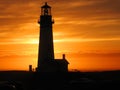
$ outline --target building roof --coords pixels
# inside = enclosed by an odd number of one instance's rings
[[[47,6],[47,2],[45,2],[45,6],[44,4],[41,8],[51,8],[48,4]]]
[[[65,59],[55,59],[54,58],[55,62],[60,63],[64,63],[69,64],[69,62]]]

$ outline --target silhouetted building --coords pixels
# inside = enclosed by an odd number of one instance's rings
[[[53,41],[53,37],[52,24],[54,24],[54,20],[53,22],[51,12],[51,7],[46,4],[48,3],[45,3],[45,5],[41,7],[41,13],[40,20],[38,22],[40,25],[40,30],[39,45],[38,60],[38,64],[36,70],[39,72],[67,72],[68,70],[68,64],[69,64],[67,60],[65,59],[65,55],[63,55],[63,59],[54,59],[54,52]]]

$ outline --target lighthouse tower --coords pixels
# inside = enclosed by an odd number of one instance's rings
[[[46,4],[48,3],[45,3],[45,5],[41,7],[41,14],[40,19],[38,23],[40,24],[40,31],[39,46],[38,61],[38,69],[41,69],[42,72],[45,68],[47,69],[48,64],[54,60],[54,54],[53,41],[52,26],[52,25],[54,22],[52,20],[51,11],[51,7]]]
[[[54,72],[58,71],[59,66],[60,68],[59,61],[56,61],[54,58],[54,51],[53,40],[53,36],[52,25],[54,22],[52,19],[51,11],[51,7],[45,3],[45,5],[41,7],[41,13],[40,18],[38,22],[40,25],[40,31],[39,44],[38,59],[37,71],[40,72]]]

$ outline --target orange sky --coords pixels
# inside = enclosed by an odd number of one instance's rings
[[[46,0],[48,3],[52,8],[52,15],[55,21],[55,25],[54,23],[53,28],[55,54],[55,58],[62,58],[62,54],[65,53],[68,60],[70,64],[68,69],[77,69],[83,71],[90,71],[113,70],[120,70],[120,4],[119,6],[120,0],[64,0]],[[45,0],[0,0],[0,56],[0,70],[28,70],[28,64],[32,64],[35,69],[37,62],[38,44],[39,30],[39,26],[37,22],[39,18],[40,14],[40,7],[44,4]]]

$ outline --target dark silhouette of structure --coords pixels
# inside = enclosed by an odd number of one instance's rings
[[[29,65],[29,71],[32,72],[32,65]]]
[[[40,31],[39,46],[38,61],[38,65],[36,69],[39,72],[67,72],[68,70],[68,64],[69,64],[65,57],[65,54],[63,54],[63,58],[61,59],[54,59],[54,50],[53,41],[53,37],[52,24],[54,24],[54,20],[53,22],[51,12],[51,7],[45,3],[45,5],[41,7],[41,13],[40,20],[38,22],[40,25]]]

